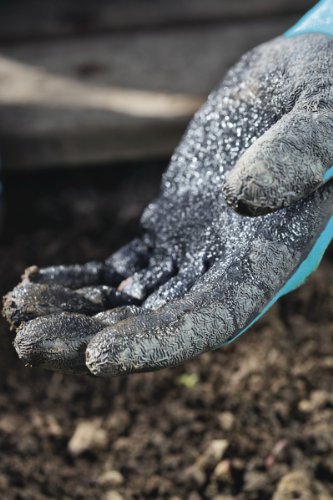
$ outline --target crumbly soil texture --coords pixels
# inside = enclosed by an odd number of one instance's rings
[[[19,360],[11,344],[14,336],[2,319],[0,337],[0,497],[7,500],[78,499],[106,499],[238,500],[331,499],[333,494],[333,264],[329,255],[314,276],[300,289],[282,300],[254,327],[232,345],[204,355],[177,368],[113,379],[82,378],[25,367]],[[157,195],[160,177],[165,165],[127,165],[30,174],[18,174],[5,178],[5,206],[4,227],[0,243],[0,290],[2,295],[16,285],[25,267],[34,264],[41,266],[101,259],[139,233],[138,219],[143,207]]]

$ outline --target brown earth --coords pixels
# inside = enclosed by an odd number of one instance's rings
[[[281,301],[250,331],[233,345],[202,356],[176,369],[109,380],[73,377],[24,367],[11,346],[13,335],[2,321],[0,336],[0,498],[7,499],[165,499],[265,500],[274,496],[274,500],[333,498],[333,266],[327,258],[319,270],[303,288]],[[137,218],[143,207],[157,192],[162,166],[151,165],[143,168],[124,166],[115,171],[108,168],[22,175],[5,179],[7,212],[4,232],[0,244],[0,293],[5,293],[15,285],[25,266],[78,262],[103,258],[138,232]]]

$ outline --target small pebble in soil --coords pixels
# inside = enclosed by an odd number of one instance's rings
[[[230,460],[221,460],[216,466],[214,470],[214,476],[217,480],[226,482],[230,482],[231,480],[231,464]]]
[[[292,500],[296,499],[303,500],[331,500],[332,496],[328,492],[324,486],[313,478],[309,471],[301,470],[287,473],[280,481],[272,500]]]
[[[227,432],[229,432],[232,428],[234,424],[235,420],[235,419],[234,415],[230,412],[226,411],[227,412],[223,412],[218,415],[218,421],[221,427],[221,429]]]
[[[78,424],[68,444],[68,450],[72,456],[77,456],[87,451],[91,452],[95,452],[106,449],[108,442],[108,435],[106,431],[102,429],[99,420],[94,420],[90,421],[83,421]]]
[[[124,483],[124,478],[120,472],[116,470],[108,470],[103,473],[98,477],[97,482],[102,485],[112,486],[116,487],[119,486]]]
[[[206,449],[202,455],[198,458],[197,463],[198,467],[205,470],[215,467],[217,463],[221,460],[225,453],[229,445],[228,441],[223,439],[216,439],[211,441]]]

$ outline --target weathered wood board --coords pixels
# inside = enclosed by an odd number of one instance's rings
[[[0,41],[16,41],[21,39],[71,36],[76,34],[103,33],[111,30],[142,29],[146,28],[172,26],[197,23],[227,21],[256,19],[257,20],[267,17],[275,17],[283,15],[304,12],[315,4],[317,0],[166,0],[51,0],[0,0],[0,16],[1,22]]]
[[[0,150],[4,168],[16,169],[63,165],[78,165],[101,162],[160,157],[169,155],[178,141],[188,121],[213,86],[217,84],[229,67],[248,49],[285,31],[299,16],[287,16],[274,19],[222,22],[170,26],[164,29],[132,29],[101,34],[69,37],[50,37],[42,42],[36,39],[4,44],[0,47]],[[210,6],[212,16],[219,3],[236,16],[235,4],[245,6],[246,0],[219,2],[208,0],[206,10]],[[193,11],[200,10],[199,2],[183,0],[178,3],[183,10],[190,4]],[[263,14],[265,1],[255,0],[249,4]],[[279,6],[279,13],[288,8],[287,1],[271,3],[271,10]],[[120,19],[122,10],[120,1],[116,10]],[[311,2],[297,0],[298,7]],[[118,24],[124,27],[126,17],[123,10],[123,21]],[[156,22],[159,12],[153,8]]]

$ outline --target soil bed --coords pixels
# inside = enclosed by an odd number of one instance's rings
[[[13,337],[2,320],[0,336],[0,497],[7,499],[146,499],[262,499],[328,499],[333,497],[333,266],[327,257],[319,270],[303,288],[279,302],[255,327],[233,345],[205,355],[180,367],[159,372],[107,380],[74,377],[23,367],[10,344]],[[24,268],[32,264],[43,266],[58,263],[71,263],[103,258],[138,233],[138,216],[146,203],[156,196],[163,165],[149,165],[145,167],[125,166],[118,169],[105,168],[22,175],[5,179],[7,206],[5,229],[0,245],[0,291],[2,295],[16,284]]]

